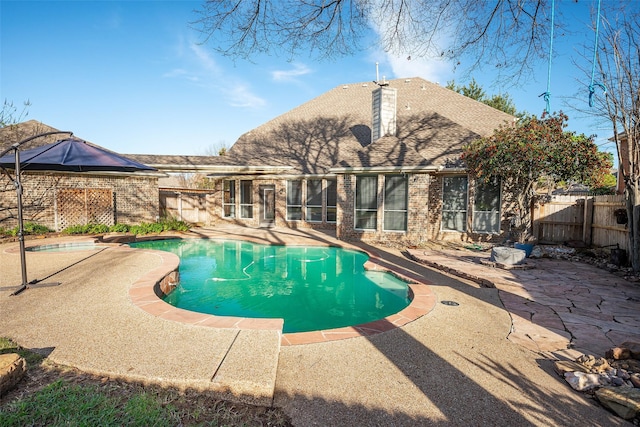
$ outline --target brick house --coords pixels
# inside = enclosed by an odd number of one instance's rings
[[[476,138],[490,135],[498,126],[514,124],[514,117],[421,78],[388,80],[379,84],[370,82],[341,85],[241,136],[223,158],[189,158],[187,163],[208,172],[215,189],[207,195],[208,224],[232,223],[255,227],[279,227],[335,229],[337,237],[347,240],[397,240],[405,243],[429,240],[464,239],[489,240],[508,230],[506,207],[509,197],[501,193],[500,183],[477,185],[469,179],[460,158],[464,144]],[[181,161],[178,156],[131,156],[135,159],[163,170],[178,169]]]
[[[159,214],[158,187],[158,178],[165,174],[156,172],[80,172],[22,171],[23,198],[23,215],[25,221],[33,221],[55,230],[61,230],[71,225],[81,225],[89,223],[97,223],[112,225],[116,223],[131,224],[155,221]],[[57,130],[51,127],[33,120],[0,129],[0,151],[3,151],[11,145],[32,136]],[[15,188],[12,181],[3,172],[0,181],[0,227],[8,229],[17,225],[17,205]],[[32,149],[64,138],[64,135],[53,135],[30,141],[19,148],[22,150]]]

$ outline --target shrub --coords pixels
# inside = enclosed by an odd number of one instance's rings
[[[114,224],[113,226],[109,227],[109,231],[111,232],[115,232],[124,233],[129,232],[130,227],[128,225],[124,224]]]
[[[27,222],[23,224],[23,235],[37,235],[44,234],[54,231],[45,226],[40,225],[34,222]],[[0,228],[0,235],[10,235],[14,237],[18,235],[19,228],[20,227],[16,226],[11,229]]]
[[[136,235],[143,235],[153,233],[160,233],[164,231],[188,231],[191,227],[183,221],[179,221],[173,218],[163,218],[161,221],[152,223],[141,223],[137,225],[116,224],[110,227],[102,224],[90,224],[69,226],[62,231],[67,234],[100,234],[110,232],[129,232]]]
[[[98,234],[105,233],[109,231],[109,227],[103,224],[86,224],[84,225],[78,225],[70,226],[64,229],[63,232],[69,234]]]

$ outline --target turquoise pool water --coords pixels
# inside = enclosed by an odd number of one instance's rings
[[[407,283],[388,273],[365,270],[363,266],[369,257],[361,252],[336,248],[263,245],[240,241],[197,240],[166,240],[131,243],[132,247],[169,251],[180,257],[180,282],[178,287],[165,297],[165,301],[179,308],[208,314],[257,318],[284,318],[284,333],[320,330],[360,324],[380,319],[400,311],[410,303]]]

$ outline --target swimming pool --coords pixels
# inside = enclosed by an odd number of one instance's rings
[[[283,333],[306,332],[361,324],[384,318],[407,307],[410,302],[408,284],[390,273],[363,269],[368,256],[362,252],[332,247],[309,247],[264,245],[242,241],[224,241],[203,239],[183,240],[176,239],[131,243],[132,247],[169,251],[180,257],[180,282],[177,288],[165,296],[164,300],[173,306],[197,312],[223,316],[284,319]]]

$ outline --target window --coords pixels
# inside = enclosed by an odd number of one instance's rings
[[[377,228],[377,176],[358,176],[356,180],[356,195],[355,218],[355,229],[374,230]]]
[[[253,218],[253,200],[252,181],[248,180],[241,180],[240,183],[240,189],[241,191],[240,200],[241,218]]]
[[[287,220],[302,220],[302,180],[288,180],[287,183],[287,196],[286,200],[287,204]]]
[[[500,229],[500,183],[499,179],[495,178],[487,182],[478,182],[475,194],[473,216],[473,231],[480,233],[499,233]]]
[[[312,222],[322,222],[322,179],[309,179],[307,182],[306,209],[306,220]]]
[[[235,218],[235,180],[223,180],[223,217],[228,218]]]
[[[336,216],[337,208],[336,210],[337,202],[337,179],[327,179],[326,196],[326,221],[331,223],[335,223],[337,215]]]
[[[449,176],[443,178],[443,191],[442,226],[442,230],[466,232],[467,204],[467,176]]]
[[[385,176],[384,203],[384,230],[393,231],[407,231],[407,177],[398,175],[396,176]]]

